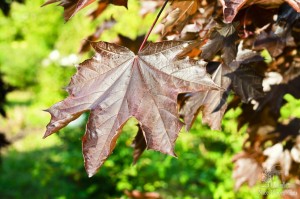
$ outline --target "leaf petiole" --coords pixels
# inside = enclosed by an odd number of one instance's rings
[[[143,48],[144,47],[146,42],[148,39],[148,38],[152,31],[160,16],[162,12],[166,6],[169,0],[165,0],[165,2],[161,8],[152,25],[144,39],[140,47],[138,52],[140,52]]]

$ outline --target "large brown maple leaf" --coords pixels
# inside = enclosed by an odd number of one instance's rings
[[[89,110],[91,111],[83,140],[83,151],[86,169],[89,176],[94,175],[98,169],[104,162],[111,153],[115,146],[117,138],[120,134],[122,127],[130,117],[135,117],[138,121],[144,135],[148,149],[151,149],[175,156],[174,149],[174,144],[182,127],[182,123],[178,118],[177,107],[177,94],[185,92],[205,91],[219,88],[212,80],[205,70],[205,62],[183,59],[177,59],[176,55],[188,44],[185,42],[165,41],[167,42],[150,43],[137,55],[125,47],[119,46],[115,44],[103,42],[92,43],[93,48],[96,50],[96,55],[92,58],[83,62],[79,65],[77,73],[73,76],[67,90],[71,95],[64,100],[52,106],[48,111],[51,115],[51,120],[47,127],[44,138],[59,130],[78,117],[84,112]]]

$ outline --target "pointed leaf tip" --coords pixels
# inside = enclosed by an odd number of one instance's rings
[[[47,138],[50,134],[47,132],[46,131],[42,138],[43,139]]]
[[[98,169],[90,169],[86,167],[88,166],[85,166],[86,171],[89,178],[93,177],[97,172]]]
[[[93,177],[94,174],[90,173],[88,173],[88,177],[90,178]]]
[[[174,152],[176,151],[172,151],[172,154],[168,154],[177,159],[178,159],[178,157],[176,153]]]

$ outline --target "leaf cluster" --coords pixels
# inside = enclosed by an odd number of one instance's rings
[[[176,0],[171,2],[166,15],[156,31],[161,32],[160,37],[163,42],[151,43],[137,53],[137,42],[127,40],[121,36],[119,42],[127,47],[101,41],[90,43],[97,54],[80,64],[67,89],[69,97],[47,109],[51,116],[51,120],[47,127],[45,137],[58,131],[87,111],[91,112],[83,139],[83,151],[86,169],[90,177],[94,174],[113,151],[123,126],[130,117],[135,117],[138,121],[139,129],[134,141],[135,153],[134,151],[135,162],[145,149],[152,149],[175,156],[174,144],[184,123],[189,130],[198,114],[202,113],[202,122],[213,129],[221,130],[224,113],[231,109],[241,108],[242,112],[238,117],[239,128],[247,124],[248,137],[244,144],[242,152],[232,158],[236,166],[233,176],[236,180],[237,189],[245,182],[251,186],[258,182],[268,180],[261,177],[262,172],[268,172],[279,176],[282,181],[298,180],[300,148],[299,143],[299,118],[291,118],[285,121],[280,119],[280,109],[285,104],[284,95],[289,94],[299,100],[300,82],[299,34],[300,20],[300,4],[298,0],[273,1],[257,0],[253,1],[241,0]],[[59,2],[65,9],[65,19],[68,20],[81,9],[95,1],[79,0],[70,2],[66,0],[50,0],[44,4]],[[127,6],[127,1],[100,1],[97,8],[91,15],[93,20],[103,12],[109,4]],[[141,1],[142,8],[141,17],[161,7],[163,2],[155,1]],[[106,29],[111,28],[116,22],[112,19],[104,22],[88,40],[96,41]],[[81,48],[81,53],[89,50],[86,42]],[[229,101],[228,95],[235,95]],[[276,173],[276,169],[281,171]]]

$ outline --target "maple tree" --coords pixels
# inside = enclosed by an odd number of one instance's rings
[[[282,172],[278,176],[283,182],[299,180],[299,167],[300,160],[299,133],[300,127],[298,118],[281,119],[280,109],[286,102],[283,97],[288,93],[299,100],[300,61],[299,52],[300,2],[296,0],[254,0],[177,0],[171,1],[160,27],[161,42],[144,44],[168,1],[141,1],[142,8],[141,17],[157,9],[161,10],[144,40],[140,38],[134,41],[120,35],[117,44],[97,41],[102,33],[117,23],[114,19],[107,20],[82,44],[80,52],[88,52],[90,43],[96,52],[95,56],[80,64],[67,89],[69,97],[46,110],[52,115],[44,138],[58,131],[87,111],[91,111],[83,140],[83,151],[85,166],[89,176],[93,176],[112,152],[123,126],[130,117],[136,117],[139,129],[134,141],[134,159],[135,163],[145,149],[151,149],[175,156],[174,145],[180,130],[185,122],[187,131],[191,128],[198,114],[202,113],[202,122],[209,125],[212,129],[221,130],[223,116],[227,110],[239,108],[243,111],[237,119],[239,128],[247,125],[248,137],[243,146],[243,151],[232,158],[236,166],[232,174],[236,181],[236,189],[246,182],[250,187],[264,179],[261,175],[264,169],[270,172],[278,166]],[[57,2],[65,8],[64,17],[66,21],[83,8],[96,1],[94,0],[49,0],[44,5]],[[130,7],[126,0],[100,0],[96,9],[89,15],[95,20],[110,4],[120,6]],[[289,189],[299,190],[296,183],[294,188]]]

